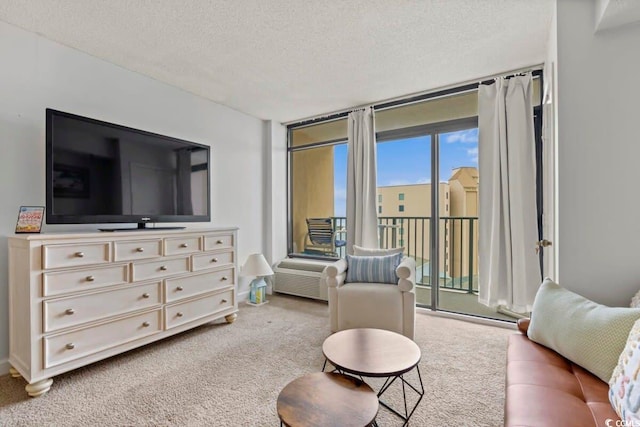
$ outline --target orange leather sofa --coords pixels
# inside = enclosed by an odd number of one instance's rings
[[[519,426],[547,426],[578,427],[595,426],[600,427],[615,426],[619,418],[610,403],[608,398],[609,386],[597,377],[548,348],[529,340],[527,334],[530,319],[522,319],[517,322],[521,334],[511,335],[508,340],[504,425],[512,427]]]

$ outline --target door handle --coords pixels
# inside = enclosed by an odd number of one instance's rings
[[[552,245],[552,242],[546,239],[542,239],[544,240],[537,241],[535,247],[536,254],[538,254],[540,252],[541,248],[544,248]]]

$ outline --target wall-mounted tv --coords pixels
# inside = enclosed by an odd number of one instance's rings
[[[124,229],[143,229],[150,223],[193,222],[210,222],[210,150],[208,146],[59,111],[47,108],[46,113],[46,223],[51,224],[70,224],[135,223],[137,227]]]

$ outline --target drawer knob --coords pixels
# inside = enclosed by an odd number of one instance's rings
[[[216,244],[223,244],[223,241],[222,240],[218,240],[217,239]]]
[[[73,315],[75,312],[75,310],[71,308],[70,308],[65,311],[65,314],[69,315]]]
[[[221,281],[227,281],[228,280],[227,276],[223,276],[222,278],[221,276]]]
[[[183,243],[179,246],[182,248],[187,248],[188,246],[188,244],[187,243]]]
[[[77,252],[73,255],[76,257],[80,258],[84,257],[84,252]]]
[[[142,323],[142,326],[145,327],[149,327],[150,325],[150,323],[146,321]]]
[[[225,299],[222,299],[221,301],[221,305],[222,304],[229,302]]]
[[[151,296],[147,293],[143,293],[142,296],[144,298],[148,298]]]
[[[181,312],[177,312],[176,315],[178,317],[183,317],[183,313]]]
[[[72,343],[67,343],[69,344],[66,344],[65,348],[69,350],[73,350],[75,347],[76,346]]]
[[[144,248],[143,247],[139,247],[135,249],[137,250],[136,251],[140,253],[144,252]]]
[[[216,258],[212,258],[211,261],[213,263],[217,263],[218,261],[218,259]]]
[[[181,286],[177,286],[176,289],[178,291],[183,291],[183,287]]]
[[[163,265],[163,266],[160,267],[160,270],[165,271],[167,270],[167,267]]]
[[[91,282],[93,282],[95,279],[95,277],[91,275],[86,277],[86,281]]]

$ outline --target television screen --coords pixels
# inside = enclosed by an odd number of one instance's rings
[[[46,109],[46,219],[48,224],[109,223],[137,223],[139,228],[144,228],[145,223],[209,221],[209,177],[210,151],[208,146],[58,111]]]

